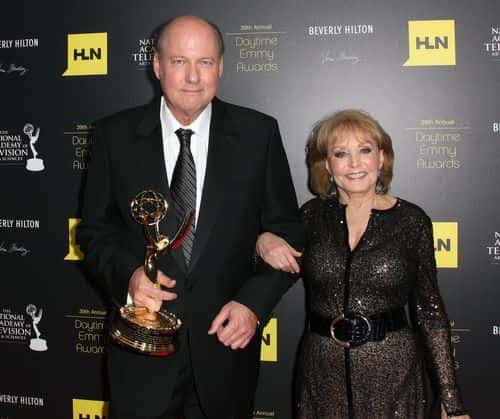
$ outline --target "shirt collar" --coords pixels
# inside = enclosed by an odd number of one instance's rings
[[[182,126],[176,119],[166,104],[164,97],[162,95],[161,100],[161,112],[160,110],[161,119],[165,124],[166,132],[169,136],[174,133],[178,128],[190,129],[196,134],[200,135],[204,130],[209,128],[212,110],[212,103],[210,102],[205,108],[199,116],[190,124],[186,126]]]

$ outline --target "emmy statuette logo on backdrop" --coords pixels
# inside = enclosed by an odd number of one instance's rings
[[[32,153],[33,157],[26,161],[26,169],[29,171],[40,171],[44,170],[44,163],[42,159],[38,158],[38,153],[35,148],[35,144],[38,140],[40,132],[40,127],[36,128],[36,132],[34,126],[30,123],[26,123],[23,129],[24,134],[27,136],[30,142],[30,146]]]
[[[36,338],[30,339],[30,343],[29,348],[35,351],[48,351],[47,342],[45,339],[40,338],[41,334],[38,328],[38,325],[42,317],[43,311],[42,309],[39,309],[37,314],[37,308],[34,304],[29,304],[26,308],[26,312],[32,319],[32,323],[33,329],[36,334]]]

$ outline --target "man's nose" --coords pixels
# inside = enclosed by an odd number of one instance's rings
[[[198,83],[199,79],[199,71],[196,65],[195,64],[191,64],[190,66],[189,64],[188,70],[186,76],[187,81],[190,83]]]

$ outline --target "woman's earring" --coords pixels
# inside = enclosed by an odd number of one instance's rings
[[[383,185],[380,179],[380,175],[381,173],[379,170],[377,178],[376,185],[375,189],[376,193],[381,193],[383,189]]]
[[[328,175],[328,179],[330,186],[330,196],[336,196],[337,194],[337,187],[334,181],[334,179],[332,175],[330,174]]]

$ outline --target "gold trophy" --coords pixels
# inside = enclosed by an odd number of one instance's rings
[[[176,351],[173,341],[175,332],[181,327],[181,320],[173,314],[163,310],[154,312],[145,307],[139,307],[132,304],[128,304],[120,308],[119,312],[114,318],[111,325],[111,337],[122,346],[147,355],[158,356],[167,356]],[[157,274],[156,259],[170,250],[178,248],[184,239],[192,223],[194,212],[187,214],[172,239],[160,233],[159,228],[160,221],[166,216],[168,205],[165,199],[160,193],[150,190],[141,191],[130,203],[132,217],[139,223],[143,225],[147,241],[144,269],[149,279],[159,288],[160,286],[156,281]]]

